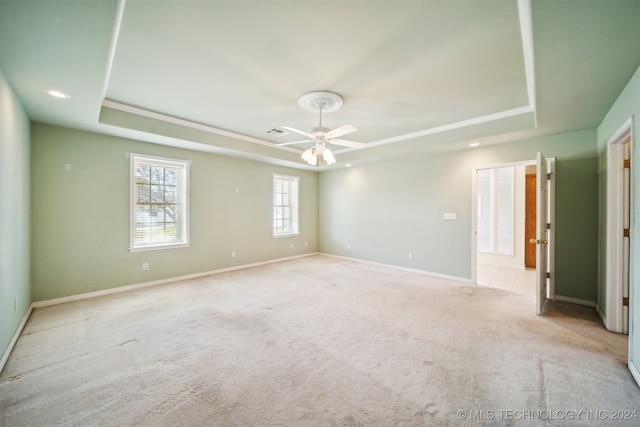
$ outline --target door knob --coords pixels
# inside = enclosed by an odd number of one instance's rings
[[[531,239],[530,238],[529,243],[534,244],[548,244],[548,240],[541,240]]]

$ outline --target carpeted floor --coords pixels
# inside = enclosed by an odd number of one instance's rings
[[[404,271],[323,256],[310,257],[35,310],[0,376],[0,425],[155,426],[416,426],[447,425],[639,425],[640,391],[626,368],[627,336],[606,332],[593,309],[561,303],[548,304],[544,317],[535,316],[533,297],[496,289],[462,284]]]

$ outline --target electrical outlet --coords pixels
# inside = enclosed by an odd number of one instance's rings
[[[308,242],[305,242],[304,246],[305,244],[305,247],[308,247]]]
[[[294,246],[294,243],[291,243],[291,247],[293,250]]]
[[[412,252],[408,252],[408,259],[411,260],[413,259],[413,254]]]
[[[349,244],[347,244],[347,249],[350,250],[351,249],[351,245]]]
[[[231,252],[231,257],[236,257],[236,252],[234,251]]]
[[[149,263],[143,263],[142,265],[142,269],[145,271],[149,270]]]

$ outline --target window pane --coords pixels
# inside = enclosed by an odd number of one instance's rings
[[[513,254],[513,227],[514,221],[513,200],[514,167],[498,168],[477,171],[477,194],[478,198],[477,205],[478,214],[477,223],[477,250],[481,252],[487,252],[505,254]]]
[[[513,252],[513,167],[497,169],[497,223],[497,253],[510,254]]]
[[[165,185],[170,186],[176,186],[177,184],[177,171],[176,169],[166,168],[165,171]]]
[[[164,170],[166,170],[162,167],[152,166],[151,169],[151,183],[154,184],[162,184],[164,181]]]
[[[167,203],[177,203],[177,188],[175,187],[165,187],[165,191],[164,195],[166,204]]]
[[[281,234],[293,234],[298,232],[297,217],[297,188],[298,182],[297,178],[293,177],[278,176],[274,175],[274,190],[273,231],[274,235]]]
[[[137,184],[137,202],[142,203],[148,203],[150,200],[150,186],[147,184]]]
[[[491,241],[490,237],[491,233],[491,219],[490,215],[491,203],[491,187],[490,170],[480,170],[477,174],[478,208],[477,231],[477,250],[487,252],[491,250]]]
[[[149,183],[150,181],[150,169],[148,166],[144,165],[138,165],[136,168],[136,182],[139,183]]]
[[[164,245],[173,243],[182,244],[188,243],[187,204],[188,163],[166,159],[155,159],[133,154],[132,159],[132,168],[133,174],[132,181],[135,190],[132,209],[134,209],[133,226],[131,232],[131,249],[147,248],[162,244]]]

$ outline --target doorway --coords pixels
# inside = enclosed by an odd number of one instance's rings
[[[500,268],[508,267],[527,272],[533,276],[535,285],[528,285],[527,289],[532,289],[535,297],[537,315],[542,313],[545,299],[555,299],[555,158],[546,159],[541,153],[537,153],[536,160],[473,167],[472,172],[471,277],[473,284],[492,286],[486,280],[485,262],[488,256],[494,261],[494,265]],[[534,170],[526,166],[535,166],[535,237],[525,241],[525,214],[526,172]],[[511,217],[512,240],[508,244],[505,240],[505,224],[509,225],[510,221],[500,221],[499,210],[510,204],[514,205]],[[526,243],[535,246],[536,267],[526,270],[524,255]],[[510,173],[502,173],[504,178],[500,178],[502,169],[512,169],[513,189],[504,189],[505,177]],[[487,187],[495,188],[497,194],[501,191],[507,195],[505,200],[487,193]],[[498,218],[489,214],[487,205],[496,206],[498,210]],[[493,224],[490,232],[482,229],[482,222]],[[487,239],[488,233],[495,237],[498,243],[486,243],[492,238]],[[511,280],[517,280],[517,272],[510,271]],[[513,247],[512,252],[500,253],[501,249]],[[516,290],[512,281],[511,287],[505,284],[501,287]],[[494,270],[495,274],[501,274],[499,270]],[[492,253],[496,247],[499,253]],[[501,260],[500,264],[495,264],[497,259]],[[485,196],[480,195],[484,190]]]
[[[528,164],[504,164],[476,169],[476,198],[477,202],[476,215],[477,232],[476,237],[476,283],[480,285],[499,288],[522,294],[535,295],[536,286],[535,265],[535,245],[527,243],[532,237],[535,241],[536,223],[536,202],[535,161]],[[531,176],[533,179],[533,187],[529,188]]]

